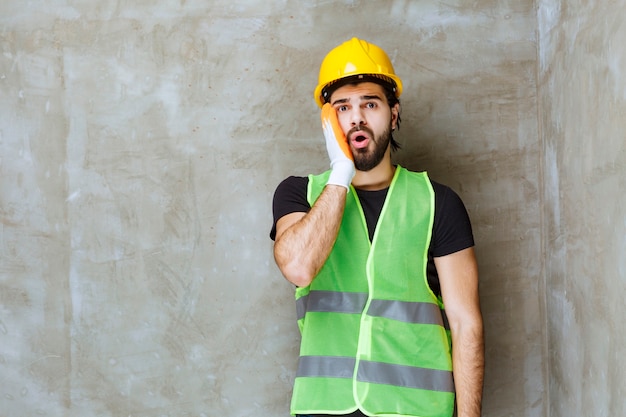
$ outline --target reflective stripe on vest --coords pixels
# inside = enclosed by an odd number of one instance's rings
[[[399,386],[411,388],[454,393],[454,387],[450,371],[437,370],[361,360],[357,373],[357,381]],[[303,356],[300,359],[297,373],[297,377],[310,377],[353,378],[354,369],[356,364],[355,358],[347,357]]]
[[[296,300],[297,320],[303,319],[307,312],[333,312],[346,313],[361,314],[368,298],[367,293],[353,293],[325,291],[312,291]]]
[[[409,302],[389,300],[372,299],[366,314],[375,317],[382,317],[409,323],[415,323],[439,325],[449,330],[449,325],[444,311],[436,305],[431,303]],[[333,312],[338,313],[361,314],[366,304],[368,296],[366,293],[352,293],[314,290],[296,300],[297,320],[303,319],[307,312]]]

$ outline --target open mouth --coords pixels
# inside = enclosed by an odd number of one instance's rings
[[[369,143],[370,139],[368,135],[364,133],[359,132],[355,132],[352,137],[351,140],[352,146],[357,149],[366,148]]]

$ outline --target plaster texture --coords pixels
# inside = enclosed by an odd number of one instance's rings
[[[411,169],[428,170],[433,178],[451,186],[463,197],[474,224],[481,278],[481,300],[486,326],[487,363],[484,416],[578,415],[567,412],[609,400],[606,412],[619,410],[620,357],[624,344],[618,326],[626,267],[611,267],[624,251],[624,197],[597,198],[624,184],[623,118],[623,57],[617,42],[625,28],[612,13],[576,3],[517,1],[313,1],[309,2],[200,0],[136,1],[3,0],[0,11],[0,416],[286,416],[296,364],[298,340],[292,289],[273,264],[270,234],[272,191],[285,176],[319,172],[329,167],[312,92],[321,60],[330,48],[356,35],[386,48],[404,82],[402,128],[396,137],[403,147],[393,158]],[[567,403],[586,389],[589,404]],[[572,47],[579,38],[587,42],[583,52]],[[593,389],[602,380],[609,392]],[[578,9],[592,13],[578,19]],[[594,287],[588,277],[602,277]],[[610,22],[605,32],[595,26]],[[588,382],[569,380],[582,375]],[[585,61],[597,51],[596,61]]]
[[[626,37],[626,2],[540,1],[539,6],[539,104],[544,176],[543,203],[544,221],[543,245],[546,256],[545,271],[546,287],[550,416],[626,416],[626,339],[623,321],[626,311],[623,299],[626,291],[626,160],[626,48],[623,41]]]

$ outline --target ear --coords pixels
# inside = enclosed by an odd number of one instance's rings
[[[397,103],[392,107],[391,108],[391,123],[392,131],[396,129],[397,127],[397,123],[399,115],[400,109],[400,105],[401,104]]]

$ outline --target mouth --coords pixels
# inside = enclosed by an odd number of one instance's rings
[[[356,149],[362,149],[368,146],[369,143],[371,139],[369,134],[361,130],[360,130],[353,133],[350,138],[350,142],[352,146]]]

